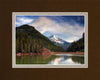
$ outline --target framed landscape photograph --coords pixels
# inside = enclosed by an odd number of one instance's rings
[[[12,12],[12,68],[88,68],[88,12]]]

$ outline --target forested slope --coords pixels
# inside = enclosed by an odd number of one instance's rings
[[[39,49],[46,48],[52,51],[64,51],[62,48],[57,46],[53,43],[46,37],[44,36],[38,31],[33,27],[28,25],[23,25],[19,27],[16,27],[16,52],[19,53],[19,52],[24,53],[28,53],[33,52],[37,53],[41,50]]]
[[[84,32],[82,38],[77,41],[75,41],[68,47],[67,51],[69,52],[73,52],[80,51],[84,52]]]

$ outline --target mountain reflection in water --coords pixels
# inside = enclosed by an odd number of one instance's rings
[[[54,59],[55,60],[50,61],[49,64],[57,65],[62,64],[84,64],[84,56],[80,55],[76,55],[68,54],[62,54],[60,55],[59,53],[59,57]]]
[[[84,55],[80,55],[76,54],[78,55],[74,54],[53,54],[55,55],[47,56],[38,55],[32,56],[16,56],[16,64],[42,64],[55,65],[70,65],[73,64],[71,65],[76,64],[84,64]]]

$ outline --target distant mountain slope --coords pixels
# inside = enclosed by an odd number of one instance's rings
[[[74,42],[68,47],[67,51],[69,52],[73,52],[80,51],[84,52],[84,34],[83,32],[83,37],[77,41]]]
[[[62,48],[57,46],[53,43],[46,37],[44,36],[33,27],[28,25],[23,25],[19,27],[16,27],[16,49],[17,53],[20,52],[28,53],[33,52],[39,52],[40,49],[43,48],[43,47],[48,49],[52,51],[64,51]]]
[[[67,49],[71,43],[68,42],[63,40],[63,39],[60,38],[54,35],[50,36],[49,38],[52,42],[58,46],[62,47],[64,50],[68,50]]]

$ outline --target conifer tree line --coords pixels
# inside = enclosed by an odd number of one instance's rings
[[[34,28],[30,26],[26,25],[19,27],[16,28],[16,53],[39,53],[40,51],[40,49],[45,48],[49,49],[51,51],[55,51],[53,52],[58,51],[64,51],[62,48],[57,46],[53,43],[47,38],[41,34]]]
[[[77,41],[72,42],[70,46],[68,47],[67,51],[70,52],[74,52],[79,51],[84,52],[84,32],[82,38]]]
[[[18,35],[18,38],[16,38],[16,52],[18,53],[19,52],[24,53],[28,53],[33,52],[38,53],[39,51],[43,46],[39,44],[41,44],[41,41],[39,40],[32,39],[28,37],[28,35],[24,33],[25,34],[20,33],[16,34]]]

